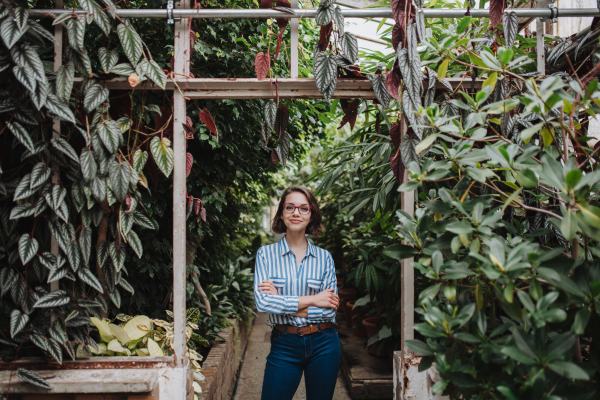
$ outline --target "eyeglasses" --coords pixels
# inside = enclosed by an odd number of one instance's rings
[[[300,214],[309,214],[311,210],[311,206],[304,204],[300,206],[296,206],[290,203],[287,203],[283,205],[283,210],[284,212],[289,214],[293,213],[296,209],[298,209]]]

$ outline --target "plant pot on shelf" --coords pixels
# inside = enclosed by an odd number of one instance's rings
[[[377,324],[378,317],[369,317],[371,318],[366,318],[362,321],[363,325],[366,329],[367,333],[367,337],[370,338],[374,336],[379,334],[380,328]],[[377,350],[378,342],[376,342],[368,346],[368,353],[373,356],[378,357],[387,357],[387,353],[386,348],[382,349],[381,354],[377,355],[376,350]]]
[[[348,302],[347,303],[347,307],[350,311],[350,316],[352,331],[353,335],[359,337],[367,337],[367,333],[366,329],[361,322],[364,320],[364,314],[359,313],[358,309],[354,309],[355,300]],[[358,324],[355,328],[354,326]]]

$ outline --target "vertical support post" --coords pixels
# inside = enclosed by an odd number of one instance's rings
[[[55,35],[54,52],[54,61],[53,68],[55,72],[62,66],[63,34],[63,29],[62,24],[57,24],[55,27],[54,37]],[[59,165],[55,162],[51,165],[52,171],[52,176],[51,180],[53,185],[57,184],[59,179]],[[60,120],[53,119],[52,137],[56,138],[60,136]],[[57,239],[53,236],[51,236],[51,252],[56,258],[58,255],[58,248],[59,250]],[[50,282],[50,291],[55,291],[59,289],[59,280]],[[63,0],[56,0],[55,8],[63,8]],[[54,213],[53,220],[57,218]],[[52,318],[53,322],[55,318],[53,314]]]
[[[189,362],[187,357],[185,329],[186,325],[186,179],[185,132],[183,126],[186,121],[186,100],[181,91],[175,89],[174,94],[174,125],[173,140],[174,160],[173,183],[173,301],[174,327],[174,375],[173,400],[186,400],[186,372]],[[181,87],[189,76],[190,45],[188,19],[180,18],[174,25],[175,32],[174,47],[174,78],[180,82]],[[189,9],[190,0],[181,0],[175,4],[177,9]]]
[[[290,21],[291,36],[290,53],[291,64],[290,68],[290,72],[291,78],[298,78],[299,74],[299,61],[298,57],[299,37],[299,18],[291,18]],[[291,0],[291,9],[298,9],[298,0]]]
[[[536,18],[536,43],[537,65],[537,70],[541,75],[545,75],[545,46],[544,42],[545,32],[545,22],[540,18]],[[535,8],[548,8],[548,1],[544,0],[538,0]]]

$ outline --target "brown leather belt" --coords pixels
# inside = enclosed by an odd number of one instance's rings
[[[273,328],[281,332],[288,332],[286,333],[301,335],[299,336],[309,335],[319,331],[319,325],[321,330],[323,330],[331,328],[340,329],[340,325],[333,322],[323,322],[325,323],[313,324],[306,326],[298,327],[290,325],[276,324]]]

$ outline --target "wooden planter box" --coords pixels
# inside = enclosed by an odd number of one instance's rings
[[[9,363],[0,363],[0,393],[6,394],[10,386],[10,400],[156,400],[169,398],[170,388],[173,381],[173,357],[92,357],[94,358],[71,361],[65,361],[61,364],[34,358],[27,358]],[[48,390],[38,388],[19,379],[15,372],[18,367],[33,370],[51,384],[52,388]],[[187,398],[193,400],[192,369],[187,371]]]
[[[233,326],[223,330],[219,335],[228,341],[219,340],[214,344],[206,358],[202,364],[202,374],[206,377],[205,381],[200,383],[203,393],[198,396],[200,400],[229,400],[234,393],[241,362],[248,344],[253,320],[242,322],[231,319]]]

